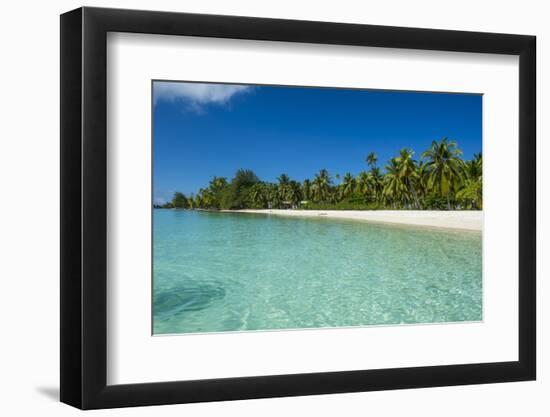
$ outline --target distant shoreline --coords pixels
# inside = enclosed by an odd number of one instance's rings
[[[309,217],[318,217],[364,221],[382,223],[419,226],[458,230],[477,231],[482,232],[483,216],[483,211],[472,210],[458,211],[426,211],[404,210],[307,210],[285,209],[244,209],[240,210],[219,210],[220,212],[235,213],[244,213],[286,216]]]

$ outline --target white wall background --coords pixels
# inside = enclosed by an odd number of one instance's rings
[[[59,214],[59,14],[82,5],[79,1],[60,0],[55,2],[9,2],[3,5],[0,28],[1,64],[0,113],[2,117],[0,164],[1,191],[0,216],[0,274],[1,286],[0,313],[2,340],[0,344],[0,414],[11,416],[40,414],[65,416],[78,414],[76,410],[57,402],[58,390]],[[535,382],[292,398],[98,411],[93,415],[163,416],[187,414],[195,416],[318,415],[380,415],[437,416],[518,415],[541,416],[549,414],[550,363],[547,357],[550,341],[550,327],[547,323],[550,313],[550,285],[546,279],[550,271],[547,254],[550,249],[550,223],[540,213],[550,211],[550,194],[545,186],[550,180],[550,166],[540,167],[543,158],[539,157],[539,297],[539,379]],[[116,7],[364,23],[387,25],[533,34],[538,36],[538,118],[539,156],[550,150],[542,139],[548,132],[544,100],[550,96],[550,87],[544,76],[550,57],[550,34],[544,2],[531,0],[509,2],[500,0],[447,2],[426,0],[377,2],[282,0],[263,2],[251,0],[189,0],[185,2],[170,0],[144,0],[100,1],[87,0],[89,6]]]

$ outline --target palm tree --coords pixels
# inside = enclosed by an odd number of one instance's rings
[[[279,194],[277,184],[268,183],[266,187],[266,195],[268,208],[280,208],[282,199],[281,201]]]
[[[482,177],[478,177],[480,178],[474,180],[469,178],[465,180],[464,187],[457,191],[456,196],[458,199],[462,199],[466,201],[466,207],[476,209],[482,209],[483,205],[482,200]]]
[[[205,208],[211,209],[212,208],[216,208],[216,200],[214,195],[211,191],[211,190],[207,188],[208,189],[200,189],[199,192],[200,198],[201,196],[202,207]]]
[[[290,183],[290,179],[288,175],[284,173],[278,177],[278,183],[279,181],[278,188],[279,196],[282,201],[286,200],[287,196],[288,188]]]
[[[372,168],[376,167],[376,164],[378,160],[376,153],[372,152],[371,152],[367,155],[366,160],[367,164]]]
[[[290,179],[288,175],[284,173],[282,173],[277,179],[279,183],[279,185],[285,185],[285,186],[289,184],[290,183]]]
[[[228,185],[226,178],[222,177],[215,177],[209,183],[208,191],[212,194],[212,199],[211,203],[215,208],[220,208],[221,198],[222,194]]]
[[[474,155],[472,160],[465,162],[465,168],[466,176],[474,181],[482,175],[482,153],[478,153]]]
[[[223,177],[220,177],[214,176],[212,180],[210,181],[209,186],[210,190],[215,193],[219,192],[227,186],[227,179]]]
[[[311,193],[312,189],[311,182],[309,179],[305,179],[302,186],[302,191],[303,197],[305,200],[309,200],[311,197]]]
[[[265,187],[264,183],[256,183],[251,187],[249,195],[252,205],[256,208],[265,208],[267,199]]]
[[[424,201],[427,194],[427,188],[428,190],[427,184],[428,180],[427,165],[424,161],[420,160],[418,163],[416,171],[417,171],[417,175],[416,190],[419,200]]]
[[[462,152],[457,146],[456,142],[447,140],[447,138],[443,138],[440,142],[433,141],[430,148],[422,154],[422,157],[427,159],[426,167],[428,175],[428,188],[438,193],[442,196],[446,198],[448,211],[451,209],[450,198],[450,194],[457,191],[464,181],[464,164],[460,156]]]
[[[327,170],[322,168],[319,173],[315,177],[313,183],[313,193],[316,200],[320,202],[326,202],[329,197],[332,181]]]
[[[177,193],[171,201],[162,206],[166,208],[176,207],[187,208],[226,208],[231,209],[251,207],[255,208],[295,206],[303,199],[325,204],[334,204],[354,196],[349,202],[358,203],[363,197],[365,204],[369,201],[377,201],[377,207],[431,208],[444,209],[452,209],[453,205],[457,208],[479,209],[483,208],[482,171],[482,153],[474,154],[471,160],[465,161],[461,158],[462,153],[455,142],[444,138],[439,141],[433,141],[429,149],[422,153],[422,160],[418,161],[414,159],[414,153],[411,149],[403,148],[396,157],[389,160],[383,174],[377,166],[378,156],[373,152],[369,153],[365,159],[371,170],[360,172],[356,178],[349,172],[341,177],[337,175],[337,185],[334,185],[327,169],[321,169],[312,180],[306,179],[301,184],[284,173],[277,178],[277,182],[263,182],[250,170],[239,169],[230,183],[223,177],[213,177],[207,188],[201,188],[194,197]],[[356,208],[374,208],[368,205]],[[341,208],[339,204],[334,208]]]
[[[302,198],[302,192],[301,194],[300,184],[296,181],[290,181],[289,185],[288,185],[286,197],[287,199],[292,205],[294,207],[298,206]]]
[[[482,208],[482,153],[474,154],[473,159],[472,159],[464,163],[464,180],[463,187],[456,192],[456,197],[465,201],[465,203],[468,208],[478,209]]]
[[[348,172],[344,175],[343,181],[341,185],[341,198],[343,199],[347,197],[355,191],[356,183],[356,181],[352,174]]]
[[[357,178],[357,189],[359,193],[365,197],[369,195],[371,191],[371,177],[367,172],[363,171],[361,172],[360,172]]]
[[[369,173],[370,182],[373,192],[375,199],[379,201],[382,199],[384,184],[384,177],[381,173],[379,167],[373,167]]]
[[[394,208],[404,201],[408,201],[408,189],[404,182],[402,177],[400,174],[400,167],[397,158],[392,158],[386,166],[385,168],[387,173],[384,177],[384,182],[383,195],[387,201],[389,201]]]
[[[203,204],[203,200],[200,191],[198,192],[195,198],[195,203],[196,207],[200,208],[204,208]]]
[[[399,175],[405,187],[413,198],[415,208],[420,208],[420,206],[416,191],[417,184],[419,180],[419,176],[417,170],[418,166],[417,161],[413,159],[414,151],[404,148],[400,152],[399,156],[395,159],[398,166]]]

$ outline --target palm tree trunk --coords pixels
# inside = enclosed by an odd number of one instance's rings
[[[447,207],[450,212],[451,209],[449,195],[449,194],[448,192],[446,196],[447,200]]]
[[[409,184],[409,188],[413,195],[414,200],[415,204],[415,208],[418,209],[420,208],[420,206],[416,191],[414,188],[415,187],[411,184]]]

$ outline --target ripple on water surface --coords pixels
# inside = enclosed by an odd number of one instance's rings
[[[154,210],[153,321],[155,334],[354,326],[414,323],[477,321],[482,320],[482,254],[480,233],[446,231],[321,218],[289,218],[276,216],[167,210]]]

